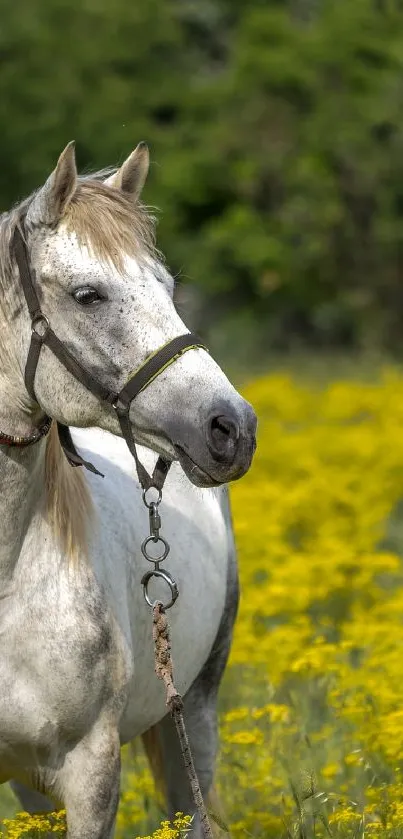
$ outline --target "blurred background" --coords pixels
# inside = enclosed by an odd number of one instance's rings
[[[314,348],[400,352],[403,305],[403,4],[395,0],[112,0],[1,0],[0,58],[0,200],[2,210],[43,182],[67,141],[75,137],[81,171],[100,168],[123,160],[140,139],[148,142],[153,160],[144,199],[159,209],[158,239],[173,273],[179,276],[178,294],[192,324],[208,337],[219,355],[251,361],[265,353]]]
[[[230,488],[243,594],[233,648],[220,696],[220,753],[216,782],[234,839],[403,839],[403,374],[403,0],[4,0],[0,0],[0,206],[6,209],[45,181],[67,141],[75,139],[82,173],[122,162],[141,139],[150,145],[152,165],[143,200],[158,210],[158,242],[177,281],[177,304],[189,326],[198,330],[256,409],[259,419],[258,450],[250,474]],[[122,839],[149,834],[167,813],[156,793],[143,754],[126,751],[116,837]],[[4,839],[62,837],[54,825],[22,821],[0,826]],[[0,790],[0,816],[13,815],[18,805],[7,786]]]

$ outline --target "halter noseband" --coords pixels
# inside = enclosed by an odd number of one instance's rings
[[[160,456],[157,461],[153,474],[149,475],[143,464],[139,460],[129,415],[132,401],[143,390],[162,372],[186,351],[195,348],[207,348],[195,334],[187,333],[176,337],[148,357],[143,364],[132,374],[121,390],[117,392],[110,390],[95,378],[74,356],[53,331],[47,317],[42,312],[34,281],[24,234],[24,217],[15,229],[12,244],[19,272],[22,288],[31,319],[32,335],[25,369],[24,380],[28,392],[35,401],[34,380],[42,346],[46,345],[69,372],[95,396],[115,409],[120,425],[122,434],[135,461],[139,480],[144,491],[152,487],[161,490],[170,466],[170,461]],[[76,450],[68,426],[57,422],[59,439],[68,460],[72,466],[82,465],[91,471],[100,474],[91,463],[83,460]]]

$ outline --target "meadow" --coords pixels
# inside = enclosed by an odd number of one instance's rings
[[[356,376],[323,382],[293,377],[283,371],[259,377],[242,390],[259,415],[259,444],[255,462],[248,476],[231,488],[232,502],[240,566],[242,597],[232,652],[221,693],[221,745],[216,782],[225,811],[225,821],[235,839],[260,839],[375,836],[385,839],[403,837],[403,374],[388,366],[375,377]],[[165,817],[140,749],[125,748],[123,781],[116,836],[120,839],[149,835]],[[0,826],[7,839],[30,835],[63,834],[63,817],[31,820],[23,816]],[[187,821],[180,817],[176,825],[162,824],[154,839],[173,839],[186,831]],[[2,817],[15,813],[15,802],[5,787],[0,802]]]

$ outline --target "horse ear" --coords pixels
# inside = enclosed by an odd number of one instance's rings
[[[39,191],[33,203],[32,212],[41,221],[48,224],[55,224],[61,219],[76,189],[77,183],[77,171],[75,157],[75,142],[71,141],[66,147],[59,157],[56,167],[51,174],[44,185]]]
[[[105,184],[112,187],[120,190],[127,195],[131,197],[134,202],[138,200],[146,180],[149,168],[149,151],[146,143],[140,142],[119,169],[105,181]]]

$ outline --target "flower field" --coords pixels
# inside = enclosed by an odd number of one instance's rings
[[[257,411],[260,423],[258,452],[251,473],[232,488],[232,501],[240,564],[242,599],[231,658],[221,693],[221,749],[216,779],[227,821],[235,838],[254,837],[310,839],[314,837],[363,837],[368,834],[390,839],[403,835],[403,376],[389,368],[373,383],[336,381],[325,387],[302,385],[286,375],[274,375],[256,380],[243,391]],[[165,815],[156,798],[143,754],[126,749],[124,778],[117,828],[118,839],[129,839],[149,833]],[[9,825],[2,830],[13,839],[22,834]]]
[[[232,654],[221,695],[221,748],[217,782],[228,821],[235,837],[325,836],[362,836],[369,832],[386,838],[403,834],[403,631],[403,376],[387,369],[374,384],[337,381],[324,388],[298,384],[287,376],[274,375],[257,380],[244,390],[259,416],[259,442],[255,463],[247,477],[232,487],[232,501],[239,556],[242,590],[241,604]],[[130,806],[140,821],[143,802],[153,812],[152,786],[144,770],[139,797],[134,794],[135,774],[128,773],[119,819],[119,836],[129,839]],[[138,822],[144,831],[148,822]]]
[[[259,452],[251,475],[234,488],[232,497],[240,559],[243,598],[225,694],[226,705],[222,717],[222,749],[219,778],[234,833],[239,836],[320,835],[396,835],[396,828],[403,827],[403,610],[403,578],[401,560],[403,549],[403,378],[395,372],[387,370],[376,384],[337,382],[322,390],[298,386],[285,376],[260,379],[246,391],[260,418]],[[234,782],[242,793],[233,796]]]

